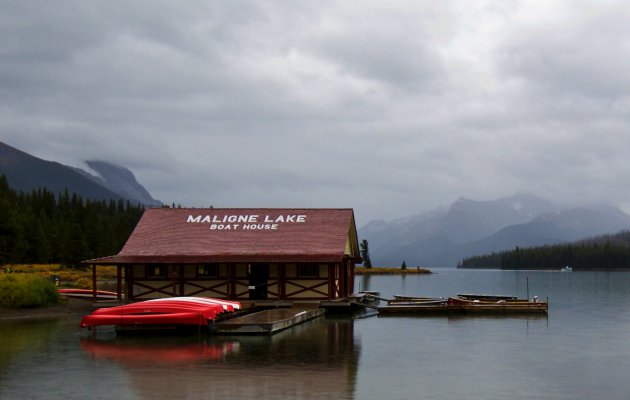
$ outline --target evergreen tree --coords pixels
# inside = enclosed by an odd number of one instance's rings
[[[401,270],[405,270],[407,269],[406,262],[403,260],[401,267]]]
[[[62,263],[68,265],[78,265],[82,260],[116,254],[128,238],[144,211],[143,206],[132,206],[129,202],[119,201],[101,201],[85,200],[77,194],[71,194],[66,190],[57,197],[45,188],[26,193],[19,193],[9,187],[5,177],[0,175],[0,264],[19,263]]]
[[[5,198],[0,198],[0,263],[6,264],[11,262],[11,250],[14,244],[14,236],[12,230],[12,225],[10,207],[9,201]]]
[[[367,268],[372,268],[372,264],[370,259],[368,246],[368,242],[365,238],[360,244],[361,250],[361,256],[363,259],[363,265]]]
[[[86,260],[89,256],[89,251],[86,239],[82,229],[78,224],[72,224],[70,227],[69,233],[65,242],[64,260],[60,260],[64,265],[73,266],[78,266],[82,260]]]

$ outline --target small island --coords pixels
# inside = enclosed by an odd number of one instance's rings
[[[430,270],[418,267],[414,268],[408,268],[404,269],[397,267],[369,267],[357,266],[355,269],[355,275],[395,275],[418,274],[429,274],[433,273]]]

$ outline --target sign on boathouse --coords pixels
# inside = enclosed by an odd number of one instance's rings
[[[198,215],[188,214],[187,223],[204,223],[209,224],[209,229],[214,230],[277,230],[280,225],[287,223],[306,223],[306,215],[302,214],[293,214],[273,216],[266,214],[263,216],[257,214],[241,215],[229,214],[231,215]]]

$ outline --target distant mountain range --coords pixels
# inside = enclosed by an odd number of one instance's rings
[[[96,176],[82,169],[67,166],[56,162],[43,160],[0,142],[0,175],[5,175],[10,186],[17,190],[27,192],[41,188],[45,188],[55,193],[61,193],[67,189],[69,193],[76,193],[85,199],[104,200],[128,200],[134,204],[141,204],[147,206],[162,206],[161,202],[152,198],[148,191],[138,182],[132,172],[121,166],[102,161],[86,161],[86,164],[101,176]]]
[[[358,230],[359,238],[368,240],[372,264],[382,266],[401,266],[403,259],[407,266],[440,267],[454,267],[465,257],[512,249],[517,246],[526,247],[569,242],[600,235],[630,229],[630,215],[612,207],[580,208],[563,209],[544,199],[525,194],[519,194],[491,201],[477,201],[461,198],[448,208],[434,210],[420,215],[389,221],[371,221]]]

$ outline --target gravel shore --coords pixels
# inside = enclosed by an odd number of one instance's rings
[[[99,308],[99,306],[88,300],[72,299],[63,299],[61,303],[55,306],[31,308],[14,308],[0,307],[0,320],[23,319],[31,319],[54,318],[77,314],[82,315],[89,314],[97,308]]]

